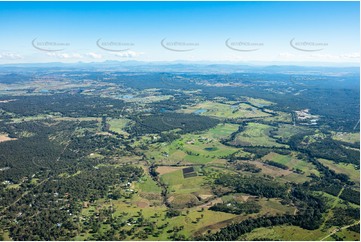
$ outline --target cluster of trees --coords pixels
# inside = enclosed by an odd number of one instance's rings
[[[42,185],[29,190],[23,198],[17,202],[16,206],[11,206],[6,214],[7,221],[15,221],[17,222],[8,224],[11,237],[16,240],[68,240],[79,234],[81,226],[79,219],[79,215],[82,208],[82,201],[88,201],[91,203],[100,198],[106,199],[115,186],[121,187],[128,182],[132,182],[137,180],[142,176],[144,172],[142,168],[127,165],[118,167],[110,166],[101,166],[98,168],[92,168],[84,169],[79,173],[66,176],[57,177],[50,180]]]
[[[216,204],[209,208],[209,209],[214,211],[218,211],[235,214],[239,215],[242,214],[249,214],[256,213],[260,212],[261,208],[261,204],[260,206],[257,202],[251,201],[244,202],[232,201],[228,201],[230,202]]]
[[[219,96],[226,97],[231,100],[235,100],[240,96],[246,96],[265,99],[276,103],[271,109],[278,111],[290,112],[296,110],[310,108],[314,114],[322,115],[322,117],[319,123],[325,125],[334,130],[352,131],[359,118],[360,113],[353,110],[359,110],[359,101],[360,97],[358,79],[358,74],[352,75],[348,77],[344,76],[347,80],[341,84],[338,77],[331,78],[327,75],[327,85],[325,85],[326,81],[322,80],[318,82],[312,81],[312,84],[304,83],[301,85],[294,81],[290,81],[290,75],[271,73],[265,74],[247,73],[247,77],[234,73],[233,82],[246,84],[251,83],[251,88],[243,87],[208,87],[202,86],[204,96],[211,98]],[[295,93],[303,89],[307,88],[307,92],[300,92],[299,95],[288,98],[283,94],[286,87],[292,87]],[[218,77],[213,77],[216,82],[230,82],[229,75],[225,79],[223,75],[215,75]],[[208,75],[200,76],[196,77],[205,81],[210,82]],[[307,75],[301,78],[309,78],[314,79],[314,77]],[[270,83],[272,83],[272,91],[268,88]],[[355,107],[355,109],[349,109],[343,107]]]
[[[125,183],[138,180],[143,174],[143,169],[136,167],[127,165],[122,167],[106,166],[98,166],[100,167],[84,170],[79,174],[63,179],[59,179],[46,183],[43,187],[44,191],[48,193],[58,193],[60,197],[67,193],[73,198],[75,198],[80,201],[84,201],[95,200],[107,196],[109,186],[113,186],[119,184],[127,184]]]
[[[345,188],[340,196],[342,199],[356,204],[360,204],[360,192],[352,189],[350,188]]]
[[[41,114],[60,114],[71,117],[82,117],[86,116],[99,117],[106,113],[108,117],[119,117],[123,112],[125,105],[124,101],[109,98],[105,98],[94,96],[87,96],[79,94],[55,94],[53,95],[25,96],[20,96],[12,97],[15,101],[4,103],[0,103],[0,108],[8,112],[16,114],[20,116],[35,116]]]
[[[289,155],[291,151],[287,149],[278,147],[261,147],[257,146],[259,147],[242,147],[245,152],[248,152],[254,154],[254,158],[257,159],[259,159],[271,152],[275,152],[279,154],[285,155]]]
[[[76,150],[76,155],[85,155],[96,152],[102,155],[118,155],[120,156],[128,154],[134,149],[125,142],[119,139],[114,135],[111,136],[107,135],[98,135],[92,132],[85,132],[81,135],[76,136],[72,138],[67,150]],[[123,145],[123,149],[118,149]]]
[[[257,167],[256,165],[249,163],[239,163],[239,162],[235,164],[235,169],[237,170],[249,172],[253,173],[257,173],[261,172],[262,169]]]
[[[188,78],[179,78],[179,74],[170,73],[166,73],[150,72],[146,73],[142,72],[141,73],[137,73],[131,72],[133,73],[116,73],[117,76],[116,79],[103,80],[105,81],[119,84],[120,82],[128,87],[134,88],[138,90],[141,90],[153,88],[158,88],[166,90],[175,89],[186,89],[191,88],[195,89],[196,85],[192,84]]]
[[[176,129],[181,129],[180,133],[184,133],[197,132],[209,129],[217,125],[219,122],[218,120],[204,116],[197,115],[191,114],[169,113],[165,113],[161,114],[148,116],[143,116],[136,118],[134,117],[137,124],[133,126],[129,127],[129,132],[135,135],[142,135],[152,133],[159,133]]]
[[[350,227],[346,229],[352,231],[353,231],[357,233],[360,233],[360,224],[357,224]]]
[[[271,166],[273,166],[286,170],[290,169],[289,168],[289,167],[285,165],[274,161],[268,160],[266,160],[265,163]]]
[[[246,176],[226,174],[222,174],[220,177],[215,180],[215,184],[231,188],[235,190],[236,192],[240,192],[247,193],[252,195],[266,197],[270,198],[277,197],[286,197],[288,187],[287,186],[271,180],[266,178],[263,178],[255,176]]]
[[[298,134],[293,136],[292,136],[288,143],[293,150],[298,150],[308,154],[312,157],[316,157],[328,159],[333,160],[337,162],[351,163],[359,166],[360,160],[360,155],[359,151],[353,149],[349,149],[344,146],[343,142],[338,141],[331,139],[333,138],[328,137],[324,139],[313,142],[306,146],[303,144],[304,134]]]
[[[32,175],[41,170],[55,170],[67,167],[68,160],[57,160],[61,155],[64,149],[65,144],[72,131],[76,129],[78,123],[74,122],[46,123],[31,121],[32,122],[12,123],[8,123],[1,127],[2,131],[10,134],[15,140],[0,143],[0,167],[9,167],[9,169],[2,172],[1,181],[8,180],[15,183],[19,182],[23,177]],[[57,135],[57,140],[55,141],[50,140],[51,135]],[[24,133],[29,135],[23,137]]]
[[[56,122],[48,119],[44,121],[32,121],[16,123],[6,123],[0,128],[0,132],[8,133],[13,138],[17,138],[14,140],[0,143],[0,168],[7,167],[7,170],[2,171],[1,181],[7,180],[14,183],[19,183],[25,176],[29,177],[40,172],[51,170],[52,174],[62,171],[70,171],[77,168],[80,164],[77,160],[90,154],[97,152],[103,155],[116,155],[120,156],[128,154],[132,152],[132,148],[124,142],[124,149],[119,149],[121,142],[114,136],[107,136],[97,135],[93,132],[87,130],[93,130],[97,125],[95,121],[84,121],[80,122],[70,121],[66,121]],[[74,134],[74,131],[81,129],[87,129],[83,132]]]
[[[347,207],[346,209],[344,208],[337,208],[337,207],[333,209],[333,217],[329,220],[327,222],[328,225],[333,226],[342,226],[351,224],[355,222],[355,220],[358,220],[360,215],[360,209],[358,208]]]
[[[292,215],[268,216],[270,217],[264,216],[256,218],[252,218],[242,221],[242,222],[229,225],[223,228],[219,231],[215,233],[211,233],[196,237],[195,236],[195,240],[216,241],[233,241],[237,240],[240,236],[246,233],[250,232],[254,229],[262,227],[267,227],[279,225],[288,224],[302,227],[303,228],[311,230],[319,228],[322,223],[322,213],[326,211],[326,206],[324,202],[320,199],[311,195],[305,190],[301,187],[295,187],[291,193],[293,202],[297,202],[299,205],[303,205],[304,209],[300,210],[297,215]]]

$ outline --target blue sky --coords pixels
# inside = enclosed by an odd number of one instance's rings
[[[359,2],[0,2],[0,63],[49,62],[60,61],[64,62],[118,60],[171,61],[180,60],[226,62],[318,62],[360,62]]]

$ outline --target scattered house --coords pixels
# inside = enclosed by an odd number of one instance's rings
[[[83,208],[88,208],[89,206],[89,202],[85,202],[87,201],[83,202]]]
[[[4,171],[10,169],[10,167],[2,167],[4,168],[0,168],[0,171]]]
[[[299,124],[308,125],[317,125],[317,121],[319,120],[319,116],[318,115],[314,115],[310,114],[310,113],[309,109],[302,109],[304,110],[296,111],[295,110],[297,120],[304,121],[306,121]]]

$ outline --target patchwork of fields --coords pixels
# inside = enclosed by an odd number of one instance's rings
[[[30,240],[200,240],[360,240],[359,234],[354,226],[358,222],[360,182],[359,165],[359,132],[334,131],[325,123],[317,126],[301,125],[294,120],[295,109],[289,105],[236,93],[229,95],[203,93],[201,89],[192,89],[197,82],[191,79],[188,90],[180,88],[173,83],[182,80],[182,74],[174,75],[165,83],[168,74],[151,76],[159,86],[168,85],[172,88],[151,88],[142,78],[131,72],[127,77],[136,79],[125,88],[125,82],[105,83],[89,82],[69,87],[88,88],[80,94],[71,89],[54,94],[28,95],[16,87],[17,100],[0,102],[0,173],[3,177],[0,184],[0,239]],[[42,92],[43,85],[32,86],[35,92]],[[57,87],[51,86],[48,91],[57,92]],[[282,86],[282,95],[290,91]],[[39,232],[42,228],[48,228],[43,234]],[[52,104],[45,102],[51,96]]]

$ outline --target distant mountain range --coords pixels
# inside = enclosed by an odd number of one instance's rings
[[[252,72],[256,71],[260,73],[300,73],[304,72],[311,73],[350,73],[348,72],[359,73],[359,66],[348,64],[324,63],[324,66],[317,62],[317,66],[312,63],[300,63],[289,65],[279,62],[274,62],[273,66],[265,62],[250,63],[238,62],[217,62],[219,63],[212,62],[200,61],[196,62],[186,61],[158,62],[130,61],[112,61],[108,60],[103,62],[93,62],[87,63],[83,62],[71,63],[54,62],[46,63],[34,63],[12,64],[4,64],[0,65],[0,71],[23,71],[27,70],[31,71],[42,69],[68,70],[72,70],[113,71],[142,72],[179,72],[183,73],[187,72],[202,73],[219,73]]]

